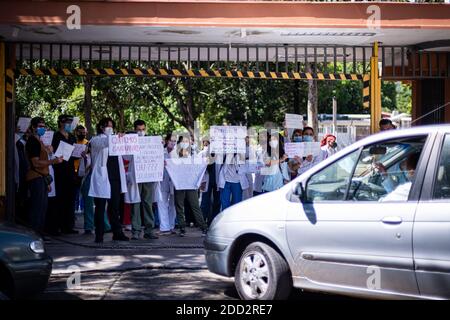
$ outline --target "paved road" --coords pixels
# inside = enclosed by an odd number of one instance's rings
[[[48,251],[54,259],[53,271],[47,290],[35,298],[40,300],[53,299],[104,299],[108,300],[123,299],[139,300],[144,299],[167,300],[203,299],[224,300],[239,299],[234,287],[233,280],[210,273],[206,267],[202,246],[202,239],[199,232],[192,231],[188,237],[181,239],[176,236],[165,237],[157,240],[134,242],[113,242],[106,239],[104,246],[96,246],[88,236],[81,235],[55,239],[46,245]],[[290,298],[295,300],[308,299],[349,299],[339,296],[303,292],[295,289]],[[74,270],[80,270],[80,286],[76,286]],[[68,288],[67,281],[75,287]]]

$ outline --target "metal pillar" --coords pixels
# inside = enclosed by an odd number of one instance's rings
[[[373,46],[372,55],[370,62],[370,98],[371,130],[371,134],[375,133],[379,131],[379,122],[381,118],[381,80],[379,76],[378,63],[378,44],[376,41]]]
[[[0,220],[4,220],[6,213],[6,147],[6,137],[5,139],[6,131],[6,94],[5,71],[5,44],[0,42]]]
[[[10,69],[11,65],[11,52],[8,51],[4,43],[0,43],[0,219],[5,219],[9,221],[14,221],[15,205],[15,199],[16,185],[14,171],[15,173],[15,142],[14,138],[15,132],[14,88],[14,72]]]

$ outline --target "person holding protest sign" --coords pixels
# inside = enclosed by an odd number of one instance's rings
[[[249,183],[246,175],[245,160],[240,160],[238,154],[227,154],[225,157],[224,162],[221,168],[219,176],[219,183],[221,203],[221,207],[222,211],[229,207],[242,201],[243,190],[249,189]]]
[[[57,157],[49,161],[49,151],[40,140],[40,137],[44,135],[46,130],[45,121],[42,117],[36,117],[31,120],[29,129],[27,142],[25,148],[30,167],[26,175],[30,195],[29,202],[29,220],[31,228],[40,233],[44,232],[45,223],[45,219],[48,203],[48,194],[52,180],[49,170],[49,166],[59,164],[63,161],[63,157]]]
[[[155,235],[153,231],[155,224],[155,219],[152,207],[156,185],[156,182],[150,182],[136,183],[136,177],[133,169],[134,167],[134,157],[131,156],[128,173],[127,174],[128,185],[132,185],[127,194],[125,194],[125,202],[132,204],[131,209],[132,231],[132,240],[136,240],[139,239],[142,224],[141,219],[141,210],[143,213],[143,218],[145,227],[144,236],[145,239],[158,239],[158,236]],[[139,119],[134,122],[134,131],[140,136],[146,136],[146,123],[142,120]],[[132,198],[136,198],[134,202]]]
[[[67,234],[77,234],[79,231],[74,230],[75,222],[75,203],[76,183],[77,183],[74,163],[75,157],[70,157],[61,163],[54,165],[55,186],[57,210],[61,216],[60,221],[60,228],[62,233]],[[72,145],[76,143],[76,139],[72,133],[73,129],[72,126],[73,116],[63,114],[58,117],[58,131],[54,133],[52,144],[53,150],[56,152],[61,143]]]
[[[284,151],[283,143],[280,143],[281,138],[278,133],[271,135],[268,131],[267,136],[267,144],[266,151],[263,157],[265,166],[261,169],[261,173],[264,177],[262,188],[263,193],[269,192],[280,189],[284,184],[281,166],[288,158]]]
[[[163,181],[158,183],[156,192],[157,196],[157,203],[158,211],[160,222],[160,230],[159,234],[164,235],[175,234],[175,224],[176,214],[174,192],[174,187],[166,168],[164,169],[163,176]],[[165,136],[164,142],[164,159],[168,159],[170,156],[170,154],[174,149],[176,145],[176,138],[170,133]]]
[[[104,214],[107,202],[108,204],[108,210],[110,214],[110,220],[113,233],[113,240],[126,241],[130,239],[124,235],[119,218],[120,214],[120,205],[121,193],[127,193],[125,173],[122,156],[109,156],[109,136],[113,134],[115,125],[114,121],[110,118],[103,118],[97,125],[97,135],[91,139],[90,143],[91,149],[92,171],[90,187],[88,195],[94,198],[95,208],[95,243],[103,243],[104,227]],[[123,134],[119,134],[118,137],[123,137]]]
[[[318,163],[326,158],[326,151],[320,150],[318,154],[315,155],[311,154],[307,155],[307,156],[302,158],[296,157],[296,160],[300,161],[300,166],[298,170],[298,174],[300,175],[317,164]],[[313,143],[315,138],[314,139],[315,135],[313,128],[309,127],[304,127],[303,132],[303,134],[302,138],[303,142],[312,143]]]
[[[186,231],[185,205],[185,201],[190,207],[192,211],[195,221],[202,231],[202,236],[205,236],[207,231],[207,226],[204,220],[199,204],[198,192],[197,189],[181,190],[175,189],[175,205],[177,214],[177,218],[180,229],[180,236],[184,238]],[[180,136],[176,147],[171,153],[171,158],[186,158],[191,159],[193,158],[192,154],[190,137]]]

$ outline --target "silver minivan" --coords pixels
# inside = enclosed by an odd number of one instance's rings
[[[209,271],[235,279],[235,285],[241,299],[283,299],[288,297],[292,287],[318,291],[376,298],[415,298],[450,299],[450,125],[417,127],[403,130],[394,130],[373,135],[355,143],[315,166],[279,190],[257,196],[226,209],[214,219],[205,240],[205,254]]]

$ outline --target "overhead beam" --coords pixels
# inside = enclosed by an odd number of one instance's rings
[[[65,25],[68,18],[67,9],[69,5],[78,5],[81,10],[81,25],[117,25],[140,26],[183,26],[248,27],[321,28],[368,28],[367,23],[372,11],[368,11],[368,7],[374,5],[379,6],[381,14],[380,28],[450,29],[450,6],[442,4],[394,3],[331,3],[263,1],[168,1],[164,0],[144,1],[123,1],[118,0],[108,1],[29,1],[1,1],[0,20],[2,24],[27,25]]]

